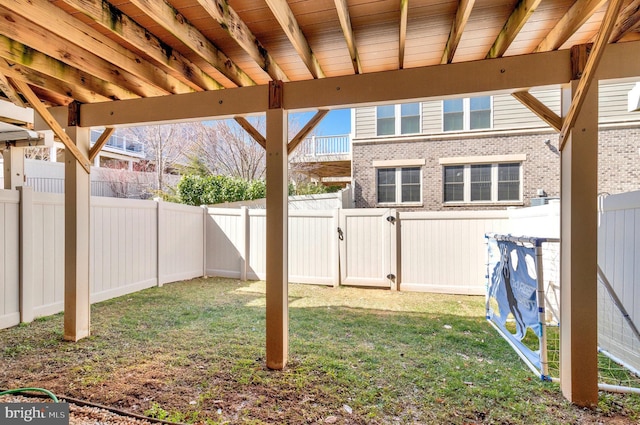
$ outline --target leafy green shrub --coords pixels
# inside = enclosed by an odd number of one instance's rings
[[[185,175],[181,179],[177,187],[178,196],[181,202],[190,205],[206,205],[264,198],[266,193],[266,183],[262,180],[256,180],[248,181],[241,179],[227,176],[219,175],[200,176],[196,175]]]
[[[290,194],[301,195],[321,194],[328,193],[333,193],[338,191],[342,188],[339,186],[327,186],[320,184],[305,183],[301,183],[294,187],[292,191],[290,187]]]

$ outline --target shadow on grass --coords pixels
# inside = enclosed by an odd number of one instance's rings
[[[607,418],[598,412],[576,409],[564,401],[555,385],[536,381],[510,348],[483,319],[483,298],[299,285],[290,285],[290,360],[284,371],[270,371],[265,368],[265,298],[263,282],[242,282],[226,279],[196,279],[121,297],[92,306],[92,336],[76,343],[62,342],[62,315],[40,319],[31,324],[0,331],[0,360],[7,366],[0,376],[0,387],[38,386],[50,389],[57,393],[148,414],[193,423],[385,423],[530,423],[533,416],[536,423],[601,422]],[[638,417],[640,402],[632,397],[616,397],[609,412],[630,423]]]

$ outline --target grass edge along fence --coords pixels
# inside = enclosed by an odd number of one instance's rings
[[[486,307],[486,319],[509,344],[534,374],[542,380],[559,382],[559,308],[560,304],[559,239],[492,234],[486,234],[488,251]],[[598,371],[599,389],[604,391],[640,394],[640,373],[625,357],[625,348],[631,353],[640,342],[640,333],[608,279],[598,266]],[[608,348],[606,344],[616,348],[614,353]]]

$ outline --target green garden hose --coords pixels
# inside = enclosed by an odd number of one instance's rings
[[[11,394],[16,394],[28,391],[32,391],[45,393],[48,396],[56,403],[60,403],[57,397],[50,391],[45,389],[39,388],[19,388],[17,389],[13,389],[4,391],[0,391],[0,396]]]

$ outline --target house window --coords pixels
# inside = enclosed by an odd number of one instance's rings
[[[377,201],[379,204],[390,203],[394,204],[401,203],[421,203],[421,171],[420,167],[407,167],[399,168],[377,168]]]
[[[420,103],[410,103],[408,104],[379,106],[376,108],[377,120],[377,136],[416,134],[420,132]]]
[[[521,163],[475,164],[449,165],[443,167],[443,197],[445,203],[464,202],[521,202]]]
[[[469,98],[443,100],[443,131],[459,131],[483,129],[491,128],[492,97],[488,96]]]

